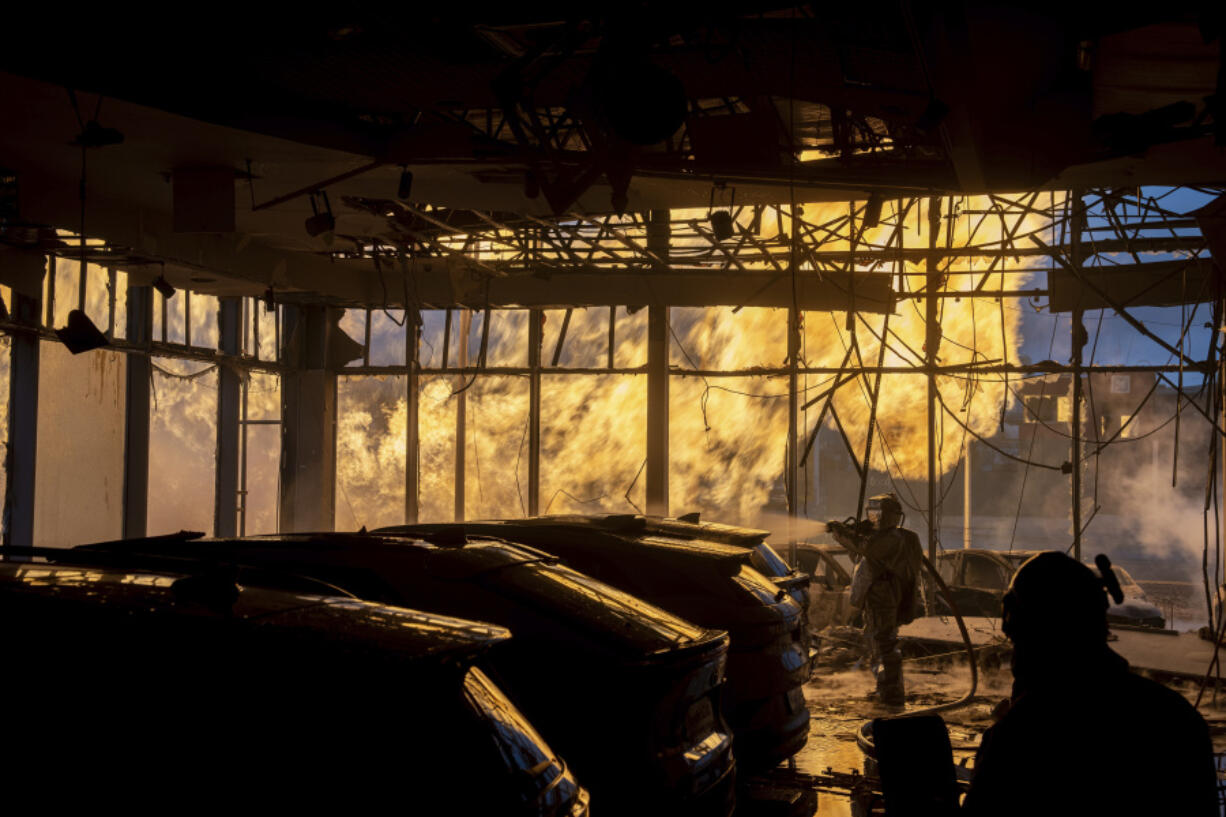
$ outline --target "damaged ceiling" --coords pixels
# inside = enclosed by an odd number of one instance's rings
[[[698,302],[738,304],[761,283],[728,280],[738,267],[694,268],[643,253],[597,270],[566,263],[548,277],[493,270],[472,252],[439,249],[439,237],[460,235],[473,223],[519,236],[656,210],[987,192],[1225,182],[1220,104],[1222,12],[1187,3],[1131,15],[1105,4],[902,4],[862,8],[772,4],[630,4],[615,8],[535,3],[530,9],[478,3],[459,10],[342,11],[297,15],[245,10],[242,18],[209,14],[188,29],[87,11],[71,30],[13,39],[0,55],[0,98],[10,115],[0,137],[0,164],[16,177],[18,207],[5,230],[10,245],[50,239],[38,226],[79,230],[83,173],[85,233],[112,246],[96,258],[217,294],[259,294],[373,305],[399,302],[396,276],[412,272],[425,302],[446,306],[488,298],[508,304],[578,303],[599,274],[624,298],[684,298],[720,276]],[[398,249],[405,267],[377,269],[362,254],[372,246]],[[843,297],[816,281],[811,308],[833,308]],[[308,234],[304,221],[331,214],[331,228]],[[678,275],[658,291],[633,280]]]

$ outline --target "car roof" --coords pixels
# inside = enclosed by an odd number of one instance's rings
[[[142,553],[140,541],[118,543],[102,552],[134,554],[138,558],[166,558],[247,566],[285,576],[318,578],[338,584],[338,591],[461,615],[472,615],[510,627],[524,640],[580,636],[581,643],[632,655],[676,650],[717,641],[723,634],[704,629],[618,589],[560,566],[557,557],[522,545],[487,539],[466,540],[442,535],[438,545],[414,535],[335,533],[308,533],[173,542]]]
[[[129,569],[92,564],[77,564],[0,561],[0,594],[10,601],[23,597],[67,604],[105,605],[112,610],[129,610],[134,613],[251,622],[266,630],[283,629],[288,633],[313,633],[313,642],[344,642],[348,651],[364,649],[394,653],[398,660],[473,656],[511,637],[504,627],[388,605],[358,600],[239,585],[210,575]],[[223,594],[222,605],[212,603]]]
[[[944,559],[951,558],[960,554],[980,554],[1007,559],[1011,561],[1023,561],[1045,551],[1037,550],[996,550],[988,548],[957,548],[944,550],[937,558]]]
[[[747,544],[738,545],[703,538],[699,535],[703,526],[694,525],[673,527],[666,525],[651,525],[646,517],[616,516],[594,517],[569,515],[521,519],[487,520],[459,523],[442,523],[399,526],[377,530],[375,534],[388,534],[402,531],[411,536],[429,536],[433,533],[448,530],[474,537],[488,537],[508,539],[519,543],[525,535],[545,535],[561,533],[582,536],[585,545],[591,547],[639,548],[643,554],[689,560],[723,562],[738,565],[748,564],[752,556],[751,546]],[[755,540],[753,547],[761,543]]]

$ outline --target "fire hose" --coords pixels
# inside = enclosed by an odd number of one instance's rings
[[[905,718],[933,714],[960,708],[969,704],[973,699],[977,691],[978,681],[978,668],[973,644],[963,618],[949,589],[930,560],[920,553],[922,563],[935,583],[941,595],[947,603],[956,621],[963,640],[970,667],[971,677],[970,687],[963,697],[955,701],[931,706],[903,713],[897,716]],[[867,721],[857,732],[857,744],[862,751],[871,756],[876,753],[871,734],[871,721]]]

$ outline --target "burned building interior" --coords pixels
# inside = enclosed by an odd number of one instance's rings
[[[395,807],[411,814],[779,816],[905,814],[1079,813],[1126,796],[1144,814],[1226,814],[1226,649],[1226,96],[1221,3],[903,2],[868,6],[744,2],[179,9],[173,16],[88,7],[60,18],[31,8],[6,11],[0,62],[0,469],[7,771],[25,798],[142,810],[365,811]],[[1027,723],[1029,762],[999,760]],[[1036,682],[1040,647],[1057,658]]]

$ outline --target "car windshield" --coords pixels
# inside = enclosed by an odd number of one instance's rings
[[[984,555],[966,555],[964,582],[967,586],[996,590],[1003,590],[1007,584],[1007,578],[999,565],[993,560]]]
[[[849,574],[855,569],[850,555],[844,550],[837,551],[827,551],[827,555],[840,566]]]

